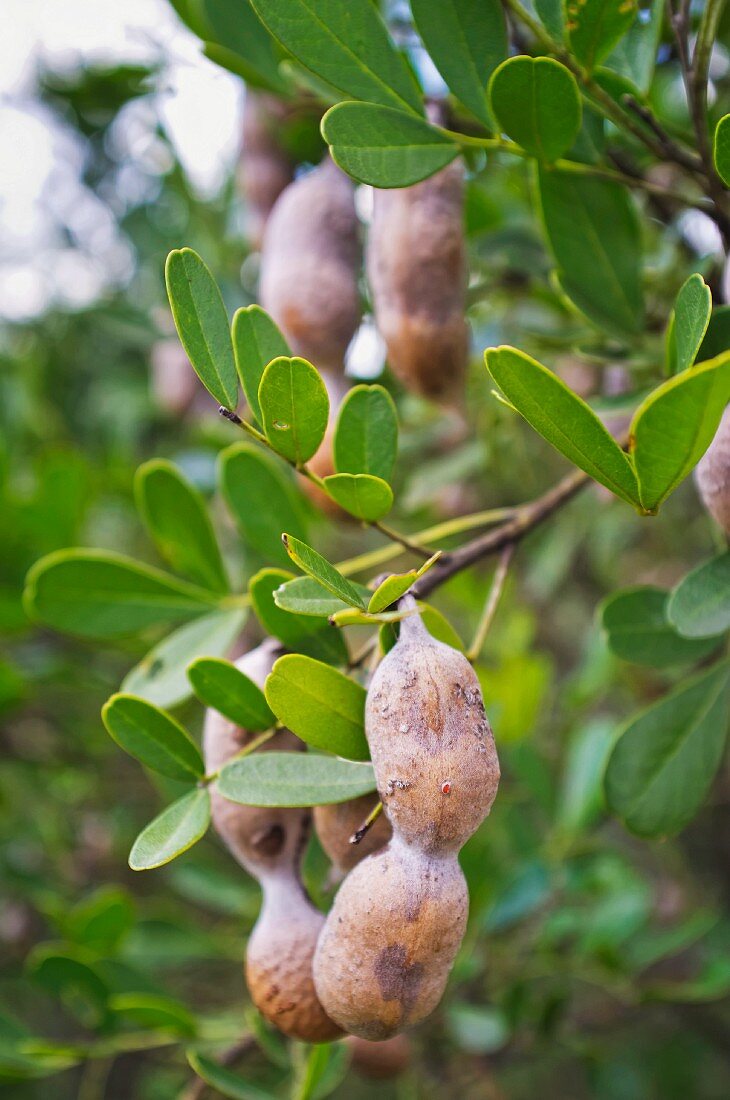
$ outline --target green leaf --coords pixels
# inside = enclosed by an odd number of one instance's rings
[[[293,577],[291,573],[273,569],[263,569],[249,581],[249,588],[255,612],[266,631],[281,640],[287,648],[335,665],[344,664],[347,660],[347,648],[341,633],[327,623],[323,624],[310,616],[302,616],[280,609],[274,601],[274,592]]]
[[[636,20],[628,32],[617,44],[605,61],[605,65],[610,69],[628,78],[642,95],[646,95],[649,91],[654,73],[657,52],[662,30],[664,10],[664,0],[653,0],[650,6],[650,18]],[[645,15],[647,9],[642,9]]]
[[[730,114],[726,114],[717,123],[714,136],[714,165],[725,186],[730,187]]]
[[[507,55],[507,38],[504,15],[499,0],[482,0],[477,5],[471,0],[411,0],[412,16],[427,51],[452,93],[479,119],[489,127],[491,123],[485,91],[490,75]]]
[[[394,46],[375,5],[369,0],[253,0],[254,8],[268,29],[295,58],[309,70],[348,97],[421,113],[422,109],[421,97],[412,75]]]
[[[189,1064],[195,1073],[204,1081],[219,1093],[230,1100],[276,1100],[275,1095],[250,1084],[240,1076],[200,1053],[189,1050],[186,1055]]]
[[[409,186],[431,176],[454,160],[460,154],[460,148],[452,139],[422,119],[400,111],[370,103],[344,102],[331,107],[322,119],[322,135],[329,146],[334,161],[356,181],[381,188],[391,188]]]
[[[657,668],[663,668],[699,659],[713,650],[718,644],[716,639],[700,642],[681,637],[673,627],[667,616],[668,593],[655,587],[646,586],[626,589],[611,596],[602,606],[601,619],[611,651],[625,660]]]
[[[172,463],[157,458],[144,464],[137,471],[134,485],[137,507],[160,553],[176,571],[186,574],[203,586],[215,591],[226,592],[230,590],[219,548],[203,498]]]
[[[573,463],[622,499],[636,506],[638,502],[638,491],[635,477],[630,461],[604,426],[585,402],[574,393],[552,372],[525,354],[510,347],[486,349],[485,356],[488,370],[506,397],[533,428]]]
[[[438,560],[442,556],[439,550],[419,568],[411,570],[402,574],[393,574],[381,582],[372,594],[368,604],[368,612],[376,614],[384,610],[403,596],[419,578],[425,574]]]
[[[337,420],[333,446],[334,464],[337,473],[370,474],[389,483],[396,459],[398,442],[398,420],[395,405],[388,391],[379,385],[357,385],[348,392],[341,405]]]
[[[136,991],[118,994],[110,999],[110,1010],[138,1027],[147,1030],[161,1030],[188,1037],[195,1035],[196,1029],[195,1018],[183,1005],[168,997]]]
[[[700,362],[715,358],[719,355],[730,350],[730,305],[715,307],[711,315],[706,333],[696,359]]]
[[[529,153],[541,160],[550,163],[556,160],[571,148],[580,130],[582,115],[580,96],[575,78],[567,68],[552,58],[517,56],[507,60],[496,69],[489,84],[489,93],[492,110],[503,131]]]
[[[338,473],[324,478],[324,486],[328,495],[346,511],[352,515],[366,522],[373,522],[381,518],[389,512],[393,504],[393,493],[388,483],[380,478],[365,474]]]
[[[623,186],[611,181],[566,174],[554,169],[541,169],[538,174],[540,208],[547,239],[556,263],[560,285],[576,307],[598,326],[621,336],[633,336],[643,329],[643,297],[641,281],[641,234],[630,196]]]
[[[232,337],[236,366],[247,402],[257,422],[262,424],[262,417],[258,394],[260,383],[266,367],[276,358],[290,356],[290,349],[284,337],[271,317],[258,304],[239,309],[234,313],[232,325]]]
[[[288,557],[282,543],[282,531],[290,531],[297,537],[307,537],[303,503],[287,469],[282,469],[279,462],[254,444],[238,443],[223,451],[219,459],[218,477],[222,494],[246,544],[267,560],[279,564],[288,564]]]
[[[330,563],[314,549],[287,533],[283,537],[284,544],[289,555],[296,565],[348,606],[356,607],[366,611],[368,601],[363,597],[361,586],[357,586],[346,578]]]
[[[186,782],[194,782],[205,774],[204,762],[199,750],[185,729],[166,712],[135,696],[118,693],[112,696],[102,708],[102,719],[109,734],[121,748],[146,766],[159,773]]]
[[[306,807],[343,802],[372,792],[376,786],[372,765],[313,753],[274,752],[268,753],[255,753],[232,762],[223,769],[215,784],[218,791],[229,800],[247,805],[264,806]]]
[[[671,317],[667,335],[667,354],[670,373],[678,373],[692,366],[696,359],[706,333],[712,312],[712,296],[711,291],[700,274],[696,273],[688,278],[679,291]]]
[[[285,611],[298,614],[328,618],[332,615],[347,608],[348,604],[330,594],[330,591],[313,578],[306,576],[287,581],[274,591],[274,599],[277,606]],[[369,589],[354,582],[350,582],[357,590],[361,598],[367,603],[370,599],[371,593]]]
[[[158,570],[109,551],[65,550],[55,552],[39,560],[28,573],[24,601],[29,615],[58,630],[85,637],[112,638],[136,632],[160,623],[193,618],[218,605],[218,597]]]
[[[327,428],[329,412],[329,399],[325,385],[317,370],[306,360],[299,358],[278,357],[265,368],[259,389],[259,395],[264,431],[272,447],[287,460],[297,465],[307,462],[317,451],[324,437]]]
[[[233,664],[225,660],[213,658],[200,658],[188,667],[187,674],[197,697],[205,706],[213,708],[238,726],[250,732],[261,732],[270,728],[275,724],[275,716],[268,706],[262,689]]]
[[[566,0],[566,25],[571,49],[576,58],[590,71],[600,60],[610,53],[635,20],[638,8],[637,0]]]
[[[186,624],[168,636],[150,651],[125,677],[120,688],[123,692],[139,696],[160,707],[174,707],[185,701],[192,693],[186,674],[186,666],[196,658],[224,656],[234,643],[244,624],[248,613],[246,609],[227,611],[217,611]]]
[[[237,72],[251,85],[264,88],[279,94],[286,94],[290,87],[279,71],[279,59],[270,35],[261,23],[247,0],[196,0],[208,33],[204,36],[210,40],[206,48],[215,61],[217,52],[214,46],[222,47],[225,53],[233,53],[238,60]]]
[[[730,698],[730,680],[727,663],[711,669],[651,706],[632,720],[618,741],[609,760],[605,780],[605,788],[609,806],[631,831],[641,836],[667,836],[678,832],[692,819],[706,796],[722,755],[727,729]]]
[[[229,324],[221,293],[209,270],[198,255],[188,247],[170,252],[165,269],[166,286],[174,321],[180,339],[194,369],[203,384],[220,405],[235,410],[238,398],[238,385]]]
[[[562,0],[535,0],[534,7],[543,25],[552,37],[558,42],[562,42],[564,35],[564,10]]]
[[[306,743],[352,760],[369,760],[369,751],[364,732],[364,712],[366,693],[360,684],[329,666],[305,656],[291,654],[278,659],[266,681],[265,690],[267,701],[279,720]]]
[[[689,574],[676,586],[669,600],[668,609],[669,620],[684,637],[693,639],[711,637],[722,633],[730,629],[730,552],[726,552],[703,563]]]
[[[604,717],[592,719],[571,738],[565,757],[565,768],[559,797],[557,801],[556,826],[562,834],[579,835],[591,825],[604,807],[603,780],[608,758],[616,737],[616,731],[612,720]]]
[[[637,409],[632,420],[630,448],[638,480],[641,503],[646,511],[655,512],[661,503],[691,471],[707,449],[715,434],[725,407],[730,399],[730,352],[708,362],[688,369],[669,379],[650,394]]]
[[[29,956],[26,965],[34,980],[51,994],[66,1001],[87,1026],[98,1028],[108,1017],[109,988],[94,964],[94,956],[80,948],[73,948],[63,944],[46,943],[37,946]]]
[[[206,832],[210,822],[210,795],[207,788],[194,788],[163,811],[141,832],[135,841],[129,856],[130,869],[137,871],[153,869],[169,862],[192,847]]]

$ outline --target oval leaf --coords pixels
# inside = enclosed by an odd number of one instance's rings
[[[329,146],[333,160],[356,181],[381,188],[389,188],[409,186],[431,176],[454,160],[460,154],[460,148],[452,139],[421,119],[397,110],[368,103],[344,102],[331,107],[322,120],[322,134]]]
[[[730,629],[730,552],[726,552],[700,565],[677,585],[670,598],[668,608],[668,617],[680,634],[687,638],[705,638],[722,633]]]
[[[491,125],[485,91],[491,73],[507,54],[507,39],[504,14],[499,0],[481,0],[477,5],[471,0],[411,0],[412,15],[421,38],[431,58],[452,92],[469,110],[487,126]]]
[[[264,430],[272,448],[293,464],[301,465],[316,453],[325,435],[329,413],[329,399],[325,385],[317,370],[306,360],[299,358],[278,357],[265,368],[259,389],[259,399]]]
[[[65,550],[48,555],[36,563],[28,573],[24,601],[29,614],[53,628],[83,637],[112,638],[136,632],[157,624],[196,617],[216,606],[219,600],[214,594],[181,581],[161,571],[109,551]]]
[[[185,729],[166,712],[138,697],[119,693],[112,696],[102,708],[102,719],[109,734],[121,748],[149,768],[166,776],[188,782],[196,781],[205,774],[204,762],[199,750]]]
[[[365,522],[373,522],[381,518],[389,512],[393,504],[393,491],[383,479],[366,474],[357,474],[341,473],[325,477],[324,486],[329,496],[347,512]]]
[[[175,325],[181,342],[196,373],[205,387],[220,404],[229,409],[235,409],[238,397],[238,385],[228,318],[220,291],[208,268],[194,251],[188,248],[171,251],[168,256],[165,269],[166,286]]]
[[[624,187],[611,181],[570,175],[555,169],[541,169],[538,175],[540,206],[547,239],[557,266],[557,274],[561,287],[577,308],[599,327],[623,336],[633,336],[643,328],[643,297],[641,281],[641,235],[630,196]]]
[[[196,788],[180,798],[161,813],[141,832],[135,841],[129,856],[130,869],[137,871],[153,869],[169,862],[189,849],[205,834],[210,822],[210,794],[206,788]]]
[[[274,563],[288,564],[288,557],[282,542],[282,531],[290,531],[297,537],[306,537],[303,500],[287,469],[277,460],[253,444],[241,443],[231,446],[222,453],[219,460],[218,477],[221,491],[245,543],[265,559]]]
[[[253,754],[233,762],[224,768],[216,782],[216,788],[226,799],[246,805],[267,806],[305,807],[343,802],[374,791],[376,786],[372,765],[311,753],[276,752]]]
[[[335,469],[338,473],[369,474],[388,482],[391,477],[397,453],[398,437],[398,420],[395,405],[388,391],[379,385],[359,385],[352,388],[343,400],[337,419],[333,448]]]
[[[488,370],[506,397],[531,426],[571,461],[622,499],[634,505],[638,505],[638,491],[635,477],[630,461],[604,426],[585,402],[574,393],[552,372],[525,354],[506,346],[487,350],[485,354]]]
[[[244,1080],[241,1076],[200,1053],[196,1052],[187,1052],[187,1059],[194,1072],[221,1095],[232,1100],[278,1100],[274,1094],[266,1092]]]
[[[375,103],[381,103],[419,113],[422,109],[421,97],[412,75],[394,46],[375,5],[369,0],[252,0],[254,8],[265,25],[287,50],[310,71],[347,96]]]
[[[716,647],[717,640],[699,642],[681,637],[672,626],[667,617],[668,592],[649,586],[624,590],[613,595],[603,605],[601,619],[611,651],[625,660],[657,668],[662,668],[700,659]]]
[[[347,604],[333,595],[317,581],[308,576],[294,578],[283,583],[273,593],[275,604],[282,610],[299,614],[328,618],[334,614],[347,608]],[[367,602],[370,598],[371,594],[369,589],[354,582],[350,582],[359,592],[361,598]]]
[[[712,293],[700,274],[696,273],[688,278],[679,291],[671,317],[667,335],[667,352],[669,373],[677,373],[689,368],[694,364],[708,327],[712,310]]]
[[[726,187],[730,187],[730,114],[726,114],[717,122],[714,138],[714,161],[717,172]]]
[[[638,481],[641,501],[646,511],[655,512],[663,501],[691,471],[707,449],[716,433],[722,414],[730,398],[730,352],[706,363],[691,368],[669,379],[650,394],[637,409],[632,420],[630,447]]]
[[[178,705],[191,695],[191,687],[186,675],[186,666],[196,658],[224,656],[230,649],[244,624],[248,613],[246,609],[230,611],[219,611],[200,618],[179,628],[156,646],[127,674],[120,687],[123,692],[139,696],[158,706],[169,707]]]
[[[562,156],[573,144],[580,130],[582,114],[580,96],[575,78],[567,68],[552,58],[519,56],[508,59],[494,73],[488,86],[492,110],[499,124],[506,134],[539,160],[550,163]]]
[[[725,663],[711,669],[650,707],[632,721],[619,739],[610,757],[605,778],[605,788],[609,807],[635,833],[642,836],[666,836],[678,832],[692,819],[705,797],[721,758],[726,737],[730,699],[730,677]]]
[[[380,583],[373,593],[368,604],[368,613],[375,614],[381,612],[401,598],[419,578],[425,574],[438,560],[442,556],[439,550],[419,568],[400,574],[394,574],[388,577]]]
[[[262,690],[231,662],[213,658],[202,658],[190,664],[187,673],[196,695],[205,706],[213,708],[238,726],[250,732],[261,732],[270,728],[275,724],[275,717],[268,705]]]
[[[249,589],[256,614],[266,631],[282,641],[287,648],[335,665],[344,664],[348,656],[347,648],[341,633],[327,623],[323,624],[310,616],[302,616],[280,609],[274,601],[274,592],[293,577],[290,573],[272,569],[265,569],[256,574],[249,583]]]
[[[229,586],[219,548],[203,498],[171,463],[163,460],[151,460],[137,469],[134,487],[138,509],[160,553],[173,568],[214,591],[229,592]]]
[[[566,25],[571,49],[577,59],[590,70],[613,49],[635,20],[638,8],[638,0],[566,0]]]
[[[313,548],[286,533],[282,538],[290,558],[305,572],[348,606],[356,607],[366,611],[368,600],[363,597],[362,588],[344,577],[338,570]]]
[[[246,399],[253,414],[258,423],[262,423],[262,416],[259,402],[258,391],[265,368],[276,358],[290,356],[290,350],[284,337],[271,317],[257,304],[236,310],[232,324],[232,337],[236,366]]]
[[[278,658],[266,682],[265,691],[267,700],[278,719],[304,741],[313,746],[353,760],[369,760],[369,751],[364,732],[364,710],[366,693],[360,684],[327,665],[305,656],[294,654]]]

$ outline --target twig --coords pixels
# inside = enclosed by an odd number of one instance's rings
[[[374,528],[393,542],[398,543],[402,548],[411,553],[427,560],[431,558],[433,551],[413,541],[379,521],[375,520],[371,524]]]
[[[466,654],[469,661],[474,662],[479,657],[499,603],[505,584],[511,560],[517,545],[513,542],[504,547],[502,551],[473,641]]]
[[[689,104],[700,153],[711,195],[718,210],[725,207],[725,191],[715,169],[708,127],[708,112],[707,95],[710,60],[724,6],[726,0],[706,0],[694,49],[691,66],[685,75]],[[726,252],[730,244],[730,228],[719,224]]]
[[[382,801],[379,801],[365,820],[356,830],[349,839],[349,844],[354,845],[359,844],[372,827],[384,809]]]
[[[579,469],[569,474],[539,498],[517,509],[514,518],[487,533],[472,540],[451,553],[446,560],[442,559],[413,586],[411,593],[416,599],[423,599],[452,577],[482,559],[511,545],[516,545],[522,538],[548,518],[570,500],[591,481],[590,476]]]
[[[218,1059],[218,1064],[223,1067],[229,1067],[233,1065],[242,1057],[253,1049],[257,1045],[253,1036],[246,1036],[223,1052]],[[196,1075],[195,1079],[180,1093],[178,1100],[200,1100],[210,1086],[202,1079]]]

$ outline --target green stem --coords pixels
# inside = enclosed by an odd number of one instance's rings
[[[226,767],[234,761],[247,756],[255,751],[262,745],[268,742],[283,726],[278,725],[260,734],[245,746],[226,760],[224,766]],[[203,785],[207,785],[214,781],[220,774],[221,768],[215,772],[206,775],[201,782]]]
[[[474,638],[466,654],[469,661],[473,663],[478,659],[498,606],[505,584],[511,560],[515,550],[515,544],[511,543],[504,547],[497,566]]]

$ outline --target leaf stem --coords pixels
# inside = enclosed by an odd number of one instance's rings
[[[220,776],[222,770],[234,761],[247,756],[269,741],[279,730],[283,728],[279,723],[277,725],[261,733],[236,753],[230,756],[218,770],[205,776],[201,781],[203,785],[208,785]]]
[[[478,659],[496,612],[506,581],[511,560],[516,548],[516,543],[512,542],[507,544],[502,551],[473,640],[466,654],[469,661],[473,663]]]
[[[360,843],[372,827],[384,809],[382,801],[378,801],[363,823],[358,827],[349,839],[349,844],[356,845]]]
[[[398,544],[403,549],[426,560],[431,558],[433,551],[417,543],[386,525],[381,520],[372,521],[371,526],[393,542]]]

